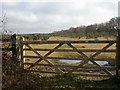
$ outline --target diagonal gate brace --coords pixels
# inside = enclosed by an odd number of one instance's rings
[[[106,69],[102,69],[102,67],[93,60],[96,56],[98,56],[101,52],[105,50],[114,44],[113,42],[111,43],[110,43],[104,47],[99,51],[95,53],[95,54],[90,57],[89,57],[82,52],[80,51],[75,47],[69,43],[66,44],[75,50],[84,57],[83,59],[84,61],[79,64],[78,67],[73,68],[73,69],[68,72],[69,74],[76,70],[80,67],[81,67],[85,64],[89,62],[87,61],[90,61],[94,64],[96,65],[109,75],[111,75],[113,74]]]
[[[64,73],[61,69],[57,67],[51,62],[46,59],[47,56],[54,52],[54,50],[51,51],[47,53],[47,54],[43,56],[41,55],[30,46],[27,44],[25,45],[29,48],[40,57],[40,59],[34,63],[32,63],[34,64],[27,68],[28,69],[29,69],[33,67],[38,63],[43,60],[44,60],[52,66],[54,66],[54,68],[63,73]],[[60,44],[53,49],[56,49],[63,45],[64,44]]]

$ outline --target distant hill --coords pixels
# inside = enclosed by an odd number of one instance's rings
[[[116,37],[117,35],[117,31],[118,23],[120,23],[120,16],[119,18],[118,17],[110,19],[108,22],[98,24],[94,24],[86,26],[81,26],[73,28],[75,27],[72,27],[66,30],[56,31],[55,31],[51,33],[44,33],[46,34],[41,33],[25,34],[17,34],[20,35],[24,36],[26,39],[33,40],[40,40],[38,39],[47,40],[49,37],[54,36],[66,37],[75,38],[82,38],[80,37],[90,38],[105,37],[105,38],[112,37]]]
[[[116,17],[117,18],[113,18],[108,21],[108,22],[97,24],[90,25],[86,26],[81,26],[73,28],[75,27],[72,27],[67,30],[55,31],[52,33],[50,34],[53,36],[69,37],[75,38],[79,38],[84,37],[88,38],[103,37],[116,37],[117,35],[117,27],[119,26],[117,26],[120,21],[120,18]]]

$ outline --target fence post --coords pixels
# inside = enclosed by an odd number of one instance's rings
[[[23,44],[22,41],[23,43],[23,38],[21,36],[20,39],[20,66],[24,69],[23,56]]]
[[[17,63],[17,56],[16,43],[16,34],[13,34],[11,37],[12,43],[11,47],[12,51],[12,55],[13,61]]]
[[[12,57],[16,57],[17,56],[16,47],[16,34],[15,34],[11,36],[12,44]]]
[[[120,64],[120,32],[119,32],[117,37],[116,48],[116,76],[120,75],[119,74]]]
[[[25,50],[23,50],[23,56],[25,56]],[[23,60],[23,65],[25,61],[26,61],[24,57]],[[25,41],[25,39],[26,38],[22,37],[22,40]],[[25,47],[27,46],[23,45],[23,49],[25,49]]]

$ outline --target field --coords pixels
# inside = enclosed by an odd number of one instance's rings
[[[72,44],[78,49],[89,49],[87,50],[92,49],[100,49],[104,47],[104,46],[108,44],[101,44],[103,43],[99,44],[90,44],[86,43],[88,44]],[[60,57],[81,57],[79,56],[81,55],[76,52],[55,52],[53,53],[49,56]],[[32,48],[36,48],[39,49],[37,48],[44,49],[52,49],[58,44],[50,44],[52,45],[48,44],[32,44],[30,45]],[[97,39],[87,39],[83,38],[79,39],[73,38],[59,37],[50,37],[49,40],[65,40],[63,41],[68,40],[95,40]],[[104,52],[102,53],[98,56],[95,58],[102,58],[102,59],[106,58],[110,59],[115,58],[115,53],[109,53],[111,52],[106,53]],[[25,51],[25,55],[30,56],[36,56],[36,54],[32,51]],[[71,48],[67,45],[65,44],[58,49],[73,49]],[[86,55],[90,56],[94,54],[96,52],[85,52]],[[40,54],[44,56],[48,51],[39,51]],[[109,49],[115,49],[116,48],[115,45],[116,44],[112,45]],[[97,40],[107,40],[104,38],[98,38]],[[112,38],[108,38],[110,39],[106,39],[109,40],[116,40]],[[35,58],[32,62],[36,61]],[[26,48],[25,46],[24,48]]]

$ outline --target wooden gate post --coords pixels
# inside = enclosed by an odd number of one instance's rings
[[[17,64],[18,64],[17,54],[16,43],[16,34],[13,34],[11,37],[11,42],[12,40],[11,45],[12,57],[13,62]]]
[[[20,39],[20,66],[24,69],[23,56],[23,44],[22,41],[23,43],[23,38],[21,36]]]
[[[17,57],[17,53],[16,46],[16,34],[15,34],[11,36],[12,42],[12,48],[11,46],[12,50],[12,57]]]
[[[116,76],[118,76],[120,67],[120,32],[118,32],[117,40],[116,45]]]

